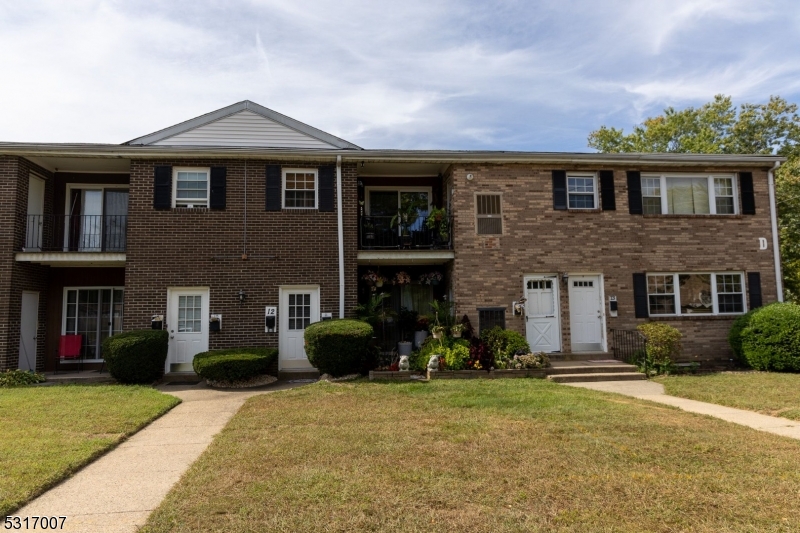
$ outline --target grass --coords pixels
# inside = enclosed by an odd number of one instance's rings
[[[800,420],[800,375],[793,374],[749,371],[751,372],[725,372],[721,373],[665,377],[656,379],[664,385],[667,394],[731,407],[754,411],[773,416],[778,416],[794,420]]]
[[[345,531],[574,532],[763,532],[800,530],[800,469],[800,442],[633,399],[534,380],[444,380],[427,383],[356,383],[320,384],[251,398],[151,516],[143,532]]]
[[[179,403],[178,399],[147,387],[121,386],[75,386],[29,387],[0,389],[0,516],[5,516],[80,468]]]

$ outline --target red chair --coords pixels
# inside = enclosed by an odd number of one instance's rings
[[[81,359],[82,345],[82,335],[61,335],[59,346],[59,359],[59,368],[65,360],[77,360]],[[82,370],[82,359],[80,370]]]

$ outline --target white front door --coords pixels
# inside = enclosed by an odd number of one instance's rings
[[[319,287],[281,287],[280,292],[279,327],[279,370],[309,370],[313,368],[307,357],[304,346],[304,330],[311,323],[319,321],[320,314],[319,305]]]
[[[525,278],[525,304],[526,336],[532,352],[556,352],[561,350],[561,333],[559,325],[559,314],[558,285],[556,276],[533,276]]]
[[[21,323],[20,328],[19,361],[18,368],[22,370],[36,370],[37,337],[38,323],[39,299],[39,293],[35,292],[23,291],[21,305]]]
[[[568,279],[571,335],[571,344],[573,352],[586,351],[603,351],[603,307],[601,297],[601,277],[597,275],[570,275]]]
[[[194,289],[168,289],[168,317],[169,345],[167,370],[171,372],[193,372],[192,363],[195,355],[208,350],[209,340],[209,290],[204,287]]]
[[[27,251],[40,251],[42,246],[42,235],[44,204],[45,186],[45,180],[30,174],[29,181],[27,215],[27,224],[25,245],[24,249]]]

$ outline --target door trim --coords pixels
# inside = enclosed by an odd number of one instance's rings
[[[209,323],[210,319],[210,288],[206,286],[200,286],[196,287],[168,287],[165,310],[165,330],[169,333],[169,323],[171,310],[170,305],[173,295],[179,294],[183,292],[192,293],[203,291],[206,301],[204,307],[206,311],[205,315],[202,319],[203,329],[202,335],[205,337],[206,345],[206,349],[210,349]],[[165,374],[170,373],[171,369],[170,350],[168,348],[168,354],[165,363]],[[169,348],[173,345],[169,344]]]
[[[36,296],[36,307],[34,316],[35,320],[34,339],[35,344],[33,354],[32,369],[34,372],[37,370],[39,338],[39,330],[40,324],[39,319],[39,315],[41,304],[41,295],[39,291],[29,291],[23,290],[21,295],[20,304],[20,337],[18,354],[17,367],[20,368],[19,362],[22,355],[23,342],[22,335],[24,327],[22,308],[22,305],[26,294],[31,294]],[[27,364],[30,364],[31,362],[26,355]]]
[[[532,280],[547,279],[553,281],[554,287],[554,309],[556,321],[558,345],[558,350],[549,353],[563,353],[563,336],[560,291],[560,277],[558,273],[548,273],[546,274],[527,274],[523,275],[523,281],[522,294],[527,298],[527,281]],[[526,332],[526,341],[530,342],[527,338],[527,317],[526,320],[525,328]]]
[[[321,320],[321,290],[320,285],[303,284],[301,285],[283,285],[279,286],[278,312],[277,323],[279,356],[278,357],[278,371],[284,371],[283,364],[283,359],[281,358],[283,335],[282,327],[283,321],[283,311],[284,293],[296,290],[317,291],[316,311],[317,321]],[[286,371],[297,371],[300,369],[292,368],[287,368]],[[309,363],[309,370],[314,369],[313,365]]]
[[[567,289],[569,297],[570,287],[569,283],[573,276],[577,277],[582,276],[596,276],[599,281],[599,308],[601,312],[601,352],[608,352],[607,337],[607,323],[606,325],[607,315],[605,303],[604,282],[604,276],[602,273],[594,272],[568,272]],[[570,330],[570,343],[572,346],[572,333]],[[570,303],[570,321],[571,319],[571,301]],[[574,351],[571,346],[569,350]]]

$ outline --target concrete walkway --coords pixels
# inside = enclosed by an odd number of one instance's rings
[[[162,391],[180,398],[183,402],[101,458],[85,467],[72,477],[40,496],[16,512],[14,516],[67,516],[63,531],[109,533],[134,532],[146,522],[148,516],[160,503],[174,484],[207,447],[248,398],[255,395],[291,388],[299,385],[285,382],[280,382],[250,390],[223,391],[211,389],[203,385],[168,385],[157,387]]]
[[[672,406],[689,412],[706,415],[749,427],[754,429],[800,440],[800,423],[783,418],[764,415],[750,411],[666,395],[662,384],[651,381],[605,381],[607,382],[565,383],[565,385],[621,394]]]

